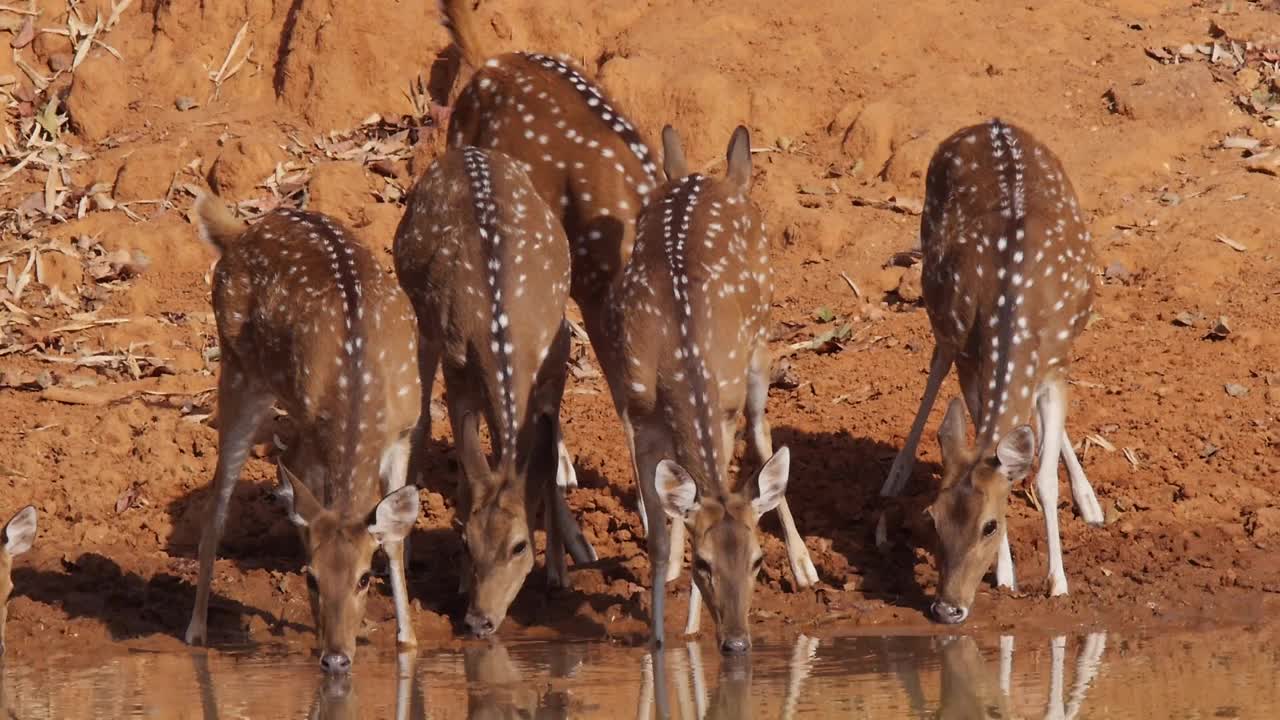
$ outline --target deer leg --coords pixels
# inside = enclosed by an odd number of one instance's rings
[[[408,468],[413,474],[411,480],[416,485],[423,486],[421,475],[425,466],[427,450],[431,440],[431,410],[433,389],[440,358],[441,348],[437,339],[440,333],[434,329],[419,325],[418,361],[421,389],[421,408],[417,423],[413,432]]]
[[[691,669],[688,663],[688,655],[673,651],[671,659],[671,667],[673,680],[676,690],[676,703],[681,718],[700,718],[696,711],[691,690]]]
[[[691,590],[688,611],[684,633],[687,636],[698,634],[700,628],[701,610],[701,594],[696,582],[691,580]]]
[[[543,365],[539,372],[539,402],[545,415],[552,420],[558,461],[555,482],[551,484],[545,508],[548,537],[548,559],[552,550],[556,553],[557,569],[563,570],[561,577],[562,585],[567,572],[563,558],[566,547],[576,565],[596,561],[597,555],[585,538],[577,521],[568,508],[566,494],[568,488],[577,487],[578,483],[571,456],[564,442],[560,417],[560,410],[567,374],[567,364],[571,346],[571,332],[567,321],[562,321],[556,336],[553,340]]]
[[[770,427],[765,412],[768,397],[769,371],[769,359],[766,348],[760,346],[753,354],[748,380],[746,408],[748,427],[754,451],[761,466],[773,455],[773,450]],[[792,573],[798,587],[805,588],[815,584],[819,578],[807,548],[796,527],[788,502],[784,496],[777,507],[777,513],[783,527],[785,542]]]
[[[552,588],[563,588],[568,587],[564,537],[563,516],[557,507],[565,502],[557,482],[548,482],[544,488],[544,513],[547,537],[545,562],[548,586]]]
[[[474,412],[464,403],[461,393],[450,393],[447,398],[453,438],[462,438],[464,432],[478,432],[479,414]],[[471,492],[465,472],[460,469],[455,488],[455,516],[454,523],[460,534],[470,514]],[[471,561],[469,552],[464,552],[462,566],[459,573],[458,593],[465,595],[470,593]],[[475,426],[464,431],[464,422]]]
[[[1102,526],[1104,522],[1104,515],[1096,495],[1075,452],[1070,439],[1064,430],[1062,440],[1062,457],[1067,467],[1073,497],[1082,518],[1089,524],[1096,527]]]
[[[656,466],[665,455],[663,451],[669,443],[661,431],[640,426],[636,437],[637,463],[639,470],[639,484],[645,512],[648,516],[648,526],[654,530],[647,535],[648,552],[651,568],[651,633],[655,648],[660,648],[664,640],[665,579],[672,550],[668,533],[664,532],[665,512],[656,488]]]
[[[649,519],[646,511],[644,494],[641,489],[641,478],[637,462],[636,447],[634,429],[631,424],[627,413],[624,409],[619,416],[624,430],[624,434],[628,447],[633,469],[633,477],[636,489],[636,494],[639,514],[645,536],[649,536]]]
[[[953,353],[936,344],[932,357],[925,390],[915,418],[903,447],[895,458],[881,491],[881,496],[895,496],[901,493],[914,467],[919,442],[929,415],[941,386],[954,361]]]
[[[686,529],[684,523],[678,520],[669,520],[669,531],[670,539],[668,564],[664,582],[671,583],[679,579],[683,566],[683,553],[685,541]]]
[[[408,536],[403,541],[387,544],[382,548],[387,558],[397,623],[397,642],[403,646],[413,646],[417,644],[410,611],[405,571],[406,559],[408,555]],[[381,463],[384,496],[406,485],[412,444],[410,437],[406,435],[397,440],[384,452]]]
[[[642,658],[641,665],[642,677],[637,701],[636,720],[652,720],[652,701],[655,684],[653,669],[653,656],[647,652]]]
[[[1002,533],[997,556],[996,573],[996,581],[997,587],[1008,588],[1013,591],[1018,591],[1006,526]]]
[[[228,506],[233,490],[247,457],[254,435],[274,402],[272,394],[263,388],[251,387],[248,379],[235,363],[226,358],[219,377],[219,454],[212,484],[215,493],[212,516],[206,519],[199,547],[199,571],[196,600],[185,636],[186,642],[191,645],[203,645],[207,639],[207,612],[216,552],[225,528]]]
[[[1044,514],[1049,558],[1049,596],[1066,595],[1068,588],[1063,563],[1057,511],[1058,489],[1057,465],[1064,434],[1063,428],[1066,408],[1061,385],[1054,383],[1047,386],[1038,397],[1037,405],[1042,433],[1039,465],[1036,477],[1036,492]]]
[[[999,687],[1006,700],[1010,700],[1012,680],[1012,666],[1015,641],[1013,635],[1001,635],[999,643],[1000,651]]]
[[[796,639],[788,666],[788,684],[784,698],[782,716],[785,720],[794,717],[797,704],[805,681],[810,674],[812,663],[819,645],[819,639],[800,634]]]
[[[696,643],[687,643],[686,648],[690,663],[693,687],[694,702],[696,714],[691,717],[705,718],[707,713],[707,699],[708,695],[705,680],[704,664],[702,660],[700,646]]]
[[[396,710],[395,714],[396,720],[410,720],[412,709],[412,693],[416,671],[417,655],[411,652],[402,652],[397,655],[396,671]]]
[[[1064,688],[1064,672],[1066,640],[1065,636],[1055,636],[1051,641],[1050,687],[1045,716],[1046,720],[1061,720],[1064,716],[1063,692]]]
[[[1072,690],[1068,697],[1065,716],[1069,720],[1077,716],[1089,686],[1099,671],[1103,654],[1105,650],[1106,632],[1094,632],[1087,635],[1077,663],[1074,682]]]

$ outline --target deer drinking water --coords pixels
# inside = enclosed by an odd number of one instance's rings
[[[0,657],[5,653],[5,628],[7,620],[7,603],[13,589],[11,575],[13,558],[29,550],[34,543],[37,527],[37,512],[34,506],[27,505],[15,513],[5,525],[0,540]]]
[[[674,530],[686,526],[692,537],[694,585],[686,633],[698,630],[700,596],[706,597],[723,651],[740,653],[751,646],[747,617],[756,574],[763,559],[755,531],[760,516],[777,507],[785,528],[788,551],[794,566],[806,568],[812,582],[817,576],[785,503],[790,454],[785,447],[774,453],[766,412],[770,357],[765,338],[773,285],[768,246],[760,216],[747,194],[752,171],[747,129],[737,128],[729,145],[727,176],[723,179],[687,174],[677,134],[669,126],[663,131],[665,172],[669,178],[640,219],[635,249],[609,300],[609,333],[616,343],[604,368],[628,438],[643,511],[648,513],[648,547],[652,573],[651,634],[662,644],[664,583],[671,557],[678,568],[682,534]],[[728,473],[736,429],[745,404],[750,443],[762,467],[752,479],[732,485]],[[674,521],[671,543],[662,528],[664,510]]]
[[[421,329],[419,370],[426,383],[422,401],[427,404],[437,366],[443,361],[449,413],[463,471],[458,514],[471,569],[463,581],[469,586],[470,602],[466,622],[477,636],[495,632],[534,564],[533,534],[535,517],[542,511],[547,529],[546,565],[550,584],[565,586],[565,542],[578,563],[595,559],[568,510],[561,491],[565,463],[558,462],[560,404],[567,372],[569,329],[563,315],[570,282],[569,246],[556,217],[541,199],[518,162],[500,152],[468,147],[450,150],[436,160],[415,186],[396,234],[394,250],[398,278],[415,306]],[[497,469],[491,468],[479,441],[479,419],[488,423]],[[429,424],[429,408],[423,407],[420,423]]]
[[[883,486],[882,496],[898,495],[910,475],[919,439],[941,383],[954,363],[964,398],[952,400],[939,432],[944,470],[940,494],[929,509],[939,537],[939,590],[931,611],[941,623],[964,622],[981,579],[995,560],[998,586],[1014,587],[1015,581],[1005,522],[1011,485],[1029,474],[1035,450],[1032,420],[1038,425],[1040,462],[1035,481],[1048,535],[1049,595],[1066,594],[1057,512],[1059,454],[1067,465],[1074,499],[1084,520],[1100,525],[1103,513],[1066,434],[1067,381],[1072,341],[1086,328],[1092,301],[1092,251],[1073,188],[1056,156],[1025,130],[996,120],[958,131],[940,145],[929,165],[921,235],[924,254],[923,295],[936,342],[924,396],[908,437]],[[968,445],[964,408],[977,424],[976,446]]]
[[[402,292],[378,265],[372,253],[332,219],[314,212],[279,210],[248,227],[210,195],[196,200],[199,233],[222,253],[213,276],[213,303],[222,355],[218,386],[219,454],[213,482],[215,505],[202,534],[197,598],[185,639],[192,644],[203,644],[215,553],[224,528],[230,497],[258,427],[278,400],[299,427],[299,439],[278,465],[279,493],[302,539],[308,561],[306,578],[320,641],[322,667],[329,672],[349,671],[371,581],[370,567],[374,551],[381,547],[388,557],[400,644],[414,645],[404,572],[403,543],[421,511],[416,487],[405,484],[410,440],[420,405],[413,312]]]

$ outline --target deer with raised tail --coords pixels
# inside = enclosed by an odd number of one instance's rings
[[[484,637],[496,631],[534,564],[533,532],[540,511],[547,531],[546,563],[549,585],[566,586],[565,544],[578,564],[596,559],[564,502],[559,414],[567,369],[570,330],[563,316],[571,278],[568,243],[554,213],[541,200],[519,162],[499,152],[467,147],[450,149],[435,161],[412,190],[393,245],[397,275],[415,307],[420,326],[419,367],[424,383],[423,403],[428,403],[437,367],[443,364],[449,415],[463,473],[457,509],[469,567],[462,579],[470,595],[466,623],[474,634]],[[480,443],[479,423],[482,418],[489,428],[496,469],[491,466]],[[429,408],[423,406],[420,434],[429,435]]]
[[[629,440],[643,512],[648,514],[648,550],[652,571],[651,629],[656,644],[663,641],[664,584],[670,564],[679,567],[685,529],[692,537],[694,582],[686,633],[698,630],[701,598],[706,598],[723,652],[745,652],[750,646],[748,611],[762,555],[756,532],[762,514],[777,508],[784,527],[789,557],[809,583],[817,576],[784,498],[789,473],[789,450],[773,451],[766,411],[770,358],[765,338],[773,287],[767,240],[760,214],[748,196],[752,167],[747,129],[736,128],[727,151],[727,175],[721,180],[687,172],[678,137],[669,126],[663,130],[665,172],[669,178],[641,217],[634,251],[609,300],[609,335],[616,341],[603,368]],[[750,444],[761,467],[747,482],[732,482],[728,473],[737,427],[745,406]],[[664,512],[674,520],[670,537],[664,531]]]
[[[566,59],[535,53],[510,53],[489,57],[482,48],[471,0],[440,0],[443,22],[465,62],[476,70],[452,106],[447,134],[449,147],[473,146],[505,153],[522,167],[542,201],[549,207],[567,235],[571,253],[571,295],[581,311],[586,332],[601,363],[608,344],[600,315],[610,283],[622,268],[634,242],[635,219],[658,182],[658,168],[643,138],[607,95]],[[560,444],[561,480],[569,487],[576,487],[576,474],[564,444]]]
[[[882,489],[881,496],[899,495],[912,471],[918,442],[941,384],[954,364],[964,397],[951,402],[938,434],[943,463],[942,489],[928,511],[938,532],[939,587],[931,611],[938,621],[954,625],[967,619],[978,586],[994,560],[998,586],[1014,588],[1015,578],[1006,528],[1006,515],[1011,486],[1030,474],[1038,430],[1040,463],[1034,480],[1048,535],[1049,595],[1067,594],[1057,514],[1059,455],[1067,466],[1074,500],[1083,519],[1094,526],[1104,522],[1101,507],[1066,434],[1067,382],[1073,340],[1086,328],[1092,303],[1092,250],[1075,192],[1057,157],[1023,128],[995,120],[960,130],[941,143],[929,164],[921,232],[923,253],[923,295],[936,343],[924,395],[912,427]],[[965,409],[976,424],[976,445],[968,444]],[[876,535],[884,543],[883,517]]]
[[[5,628],[7,621],[7,603],[13,589],[11,575],[13,558],[29,550],[34,543],[37,529],[37,512],[34,506],[27,505],[16,512],[5,525],[0,540],[0,656],[3,656],[5,649]]]
[[[370,589],[372,555],[380,548],[387,554],[400,644],[415,645],[404,570],[404,544],[421,510],[417,488],[406,483],[411,437],[421,403],[416,361],[414,315],[406,297],[365,246],[335,220],[316,212],[277,210],[250,226],[238,219],[212,195],[200,195],[195,207],[198,232],[221,253],[213,278],[213,304],[222,357],[218,383],[219,455],[212,484],[215,495],[200,543],[197,597],[185,638],[189,644],[204,644],[214,557],[225,526],[231,496],[257,430],[278,400],[298,427],[298,437],[278,464],[278,493],[299,533],[307,556],[306,579],[319,638],[322,668],[331,673],[349,672]]]

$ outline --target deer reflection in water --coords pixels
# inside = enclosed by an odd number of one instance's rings
[[[986,660],[973,636],[943,638],[887,638],[872,652],[875,671],[893,673],[907,698],[910,717],[951,718],[957,719],[1027,717],[1030,700],[1017,702],[1013,680],[1013,636],[1000,637],[998,669]],[[718,684],[709,696],[704,677],[702,649],[693,642],[681,650],[647,653],[642,659],[642,680],[636,720],[673,717],[668,700],[666,665],[670,664],[674,681],[676,718],[701,720],[754,717],[764,714],[764,697],[752,697],[752,658],[723,656],[720,663]],[[1066,684],[1067,637],[1058,635],[1050,640],[1050,663],[1043,717],[1047,720],[1069,720],[1080,715],[1086,693],[1101,669],[1107,633],[1093,632],[1082,638],[1069,693]],[[812,698],[807,709],[800,706],[804,684],[812,669],[820,641],[803,635],[797,638],[788,663],[785,691],[779,716],[786,719],[813,711],[815,700],[831,711],[840,698],[832,696],[829,685]],[[934,703],[926,695],[920,668],[935,657],[940,667],[940,695]],[[890,710],[879,703],[896,703],[891,694],[852,698],[849,706],[874,714]],[[867,639],[857,641],[846,659],[859,664],[866,660]],[[823,660],[828,667],[843,664],[839,642]],[[837,669],[841,676],[859,672],[854,668]]]
[[[719,677],[714,693],[708,698],[701,646],[691,641],[682,651],[674,649],[666,653],[656,651],[646,654],[642,661],[642,685],[637,710],[637,720],[649,720],[656,709],[658,718],[670,718],[665,667],[669,659],[674,675],[679,715],[681,719],[712,720],[750,718],[758,702],[752,699],[752,655],[725,655],[720,658]],[[818,639],[801,634],[795,640],[787,670],[787,682],[781,710],[782,719],[795,716],[799,698],[820,644]]]
[[[941,662],[941,697],[935,716],[943,719],[950,718],[1021,717],[1027,714],[1018,709],[1013,692],[1013,657],[1015,644],[1012,636],[1004,635],[1000,639],[998,686],[991,688],[992,674],[974,639],[968,636],[942,638],[939,654]],[[1071,692],[1064,701],[1066,653],[1066,636],[1055,636],[1050,642],[1049,690],[1043,717],[1047,720],[1070,720],[1079,714],[1088,689],[1100,670],[1105,646],[1106,632],[1092,632],[1083,639],[1076,664]],[[924,698],[915,663],[908,667],[894,668],[909,695],[913,715],[925,716],[927,704]]]
[[[526,681],[526,676],[501,643],[494,641],[486,644],[464,648],[464,666],[468,686],[467,717],[471,720],[506,718],[532,718],[558,720],[570,717],[570,693],[565,689],[545,682],[531,683]],[[585,659],[585,648],[577,643],[558,643],[550,646],[546,660],[551,678],[568,678],[573,676]]]

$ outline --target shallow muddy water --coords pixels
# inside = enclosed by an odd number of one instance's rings
[[[763,641],[746,657],[723,659],[711,644],[675,644],[659,654],[604,644],[538,641],[465,644],[461,650],[380,656],[368,651],[358,658],[355,675],[344,680],[326,680],[305,649],[180,654],[133,651],[99,659],[63,656],[23,662],[10,657],[3,667],[3,717],[76,719],[83,718],[511,718],[620,717],[720,718],[931,717],[956,718],[1159,718],[1270,717],[1280,704],[1275,678],[1280,671],[1280,632],[1248,629],[1155,636],[1098,632],[1054,636],[946,637],[796,637],[787,642]]]

